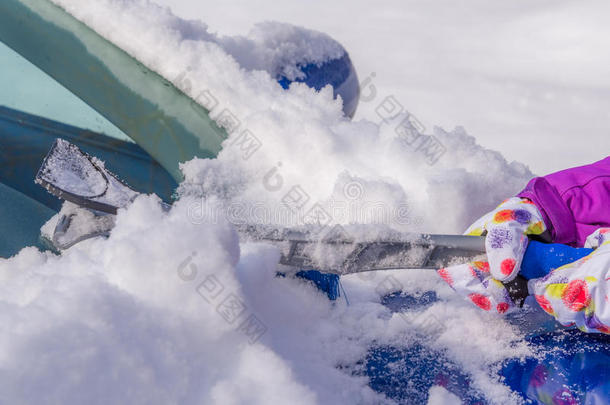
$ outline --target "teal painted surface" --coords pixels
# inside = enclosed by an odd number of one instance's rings
[[[17,253],[23,248],[27,246],[35,246],[42,248],[39,237],[40,231],[40,227],[56,213],[53,210],[19,192],[7,186],[0,183],[0,257],[7,258]]]
[[[0,40],[51,77],[94,109],[131,138],[171,173],[178,182],[182,177],[178,167],[180,162],[188,161],[194,157],[214,158],[227,134],[210,119],[206,110],[157,74],[149,70],[126,53],[47,0],[1,0],[0,5]]]
[[[0,42],[0,105],[69,124],[78,127],[105,134],[114,138],[131,141],[124,133],[85,103],[35,66],[7,46]]]

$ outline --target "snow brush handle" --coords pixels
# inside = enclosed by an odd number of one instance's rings
[[[536,241],[530,240],[522,262],[519,274],[527,279],[543,277],[548,274],[553,270],[587,256],[593,252],[593,249],[585,248],[574,248],[566,245],[553,243],[549,244]]]

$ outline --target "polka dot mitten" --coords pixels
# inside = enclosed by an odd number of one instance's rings
[[[595,249],[590,255],[554,270],[543,278],[529,280],[529,288],[533,293],[539,305],[548,313],[553,316],[562,324],[566,326],[576,325],[579,329],[585,332],[598,332],[610,334],[610,306],[609,302],[610,286],[610,228],[601,228],[588,237],[586,246]]]
[[[439,275],[459,294],[467,298],[481,309],[504,314],[516,306],[503,282],[511,282],[518,274],[524,254],[528,244],[528,235],[538,235],[543,233],[546,229],[541,215],[536,206],[528,199],[514,197],[505,201],[494,210],[476,221],[465,233],[469,235],[486,236],[486,251],[488,261],[479,261],[453,266],[438,270]]]
[[[541,235],[546,229],[542,216],[535,204],[528,199],[513,197],[503,202],[493,211],[485,215],[474,223],[464,234],[471,235],[486,235],[486,252],[492,277],[500,282],[510,282],[518,275],[522,260],[528,245],[528,235]]]

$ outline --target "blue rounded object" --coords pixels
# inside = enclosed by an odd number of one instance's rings
[[[352,118],[356,111],[360,94],[359,81],[354,67],[347,52],[340,58],[331,60],[318,65],[313,63],[301,66],[300,69],[304,73],[304,77],[292,81],[284,76],[278,77],[278,82],[284,89],[288,89],[292,82],[302,82],[315,89],[319,90],[330,84],[333,88],[335,98],[341,96],[343,103],[343,111],[346,116]]]

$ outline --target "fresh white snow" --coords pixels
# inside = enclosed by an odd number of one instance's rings
[[[451,393],[441,386],[433,386],[430,390],[430,394],[428,402],[428,405],[460,405],[461,403],[458,397]]]
[[[209,95],[218,101],[211,114],[221,122],[228,112],[240,121],[216,160],[194,160],[182,166],[186,179],[174,208],[165,213],[154,196],[140,196],[129,208],[120,210],[112,236],[82,242],[59,256],[27,248],[11,260],[0,259],[0,389],[10,403],[226,403],[381,403],[385,400],[368,388],[365,378],[350,373],[372,342],[405,345],[415,341],[444,352],[473,378],[473,387],[482,391],[491,403],[518,403],[516,398],[494,373],[502,359],[532,355],[517,331],[503,320],[483,312],[456,296],[432,271],[379,272],[368,276],[343,277],[343,285],[350,300],[332,303],[308,283],[275,276],[279,253],[268,245],[242,242],[226,219],[298,226],[312,217],[333,224],[368,223],[373,233],[381,222],[399,231],[459,233],[478,216],[518,190],[534,175],[524,164],[507,161],[501,154],[480,145],[464,130],[425,129],[444,147],[444,154],[431,156],[404,142],[394,128],[409,117],[404,113],[384,123],[367,119],[366,106],[353,123],[342,116],[340,101],[333,100],[331,88],[316,92],[299,83],[284,92],[271,75],[304,54],[319,61],[342,52],[327,36],[280,24],[259,24],[249,35],[243,26],[233,29],[249,38],[230,39],[208,32],[204,23],[184,20],[147,0],[52,0],[205,105]],[[380,302],[379,289],[389,282],[412,294],[435,290],[442,301],[404,316],[392,315]],[[248,153],[241,147],[245,129],[255,136],[261,147]],[[431,403],[451,396],[435,386],[431,392]],[[443,327],[430,334],[421,320],[433,319]],[[393,94],[379,70],[380,94]],[[417,97],[399,98],[409,108],[418,109]],[[437,24],[451,20],[451,8],[440,13]],[[367,32],[364,20],[359,39]],[[432,104],[422,100],[422,111]],[[425,39],[431,31],[419,30]]]
[[[435,125],[448,129],[461,125],[483,145],[502,152],[507,159],[525,163],[537,174],[542,175],[568,167],[586,164],[606,157],[610,148],[610,114],[609,80],[606,67],[610,65],[610,30],[606,17],[610,11],[610,4],[602,0],[583,2],[560,0],[493,2],[482,0],[451,1],[389,0],[374,2],[346,0],[313,0],[304,5],[299,1],[245,0],[157,0],[182,17],[203,19],[212,31],[224,35],[245,35],[256,22],[271,20],[284,21],[328,33],[347,48],[362,80],[370,76],[377,95],[373,100],[360,104],[356,117],[379,121],[375,109],[384,98],[392,95],[430,131]]]

